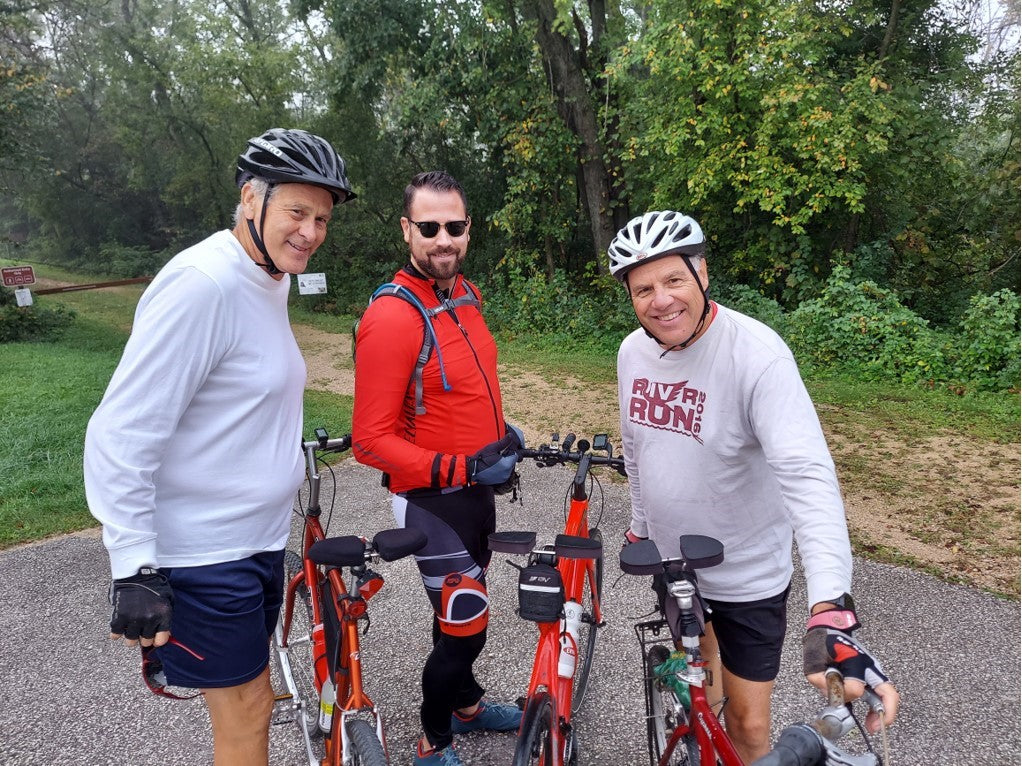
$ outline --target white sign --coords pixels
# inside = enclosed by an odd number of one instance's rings
[[[309,273],[297,275],[298,285],[300,294],[323,294],[327,292],[326,278],[325,273]]]
[[[24,307],[33,305],[33,300],[30,288],[19,288],[15,290],[16,303],[18,307]]]

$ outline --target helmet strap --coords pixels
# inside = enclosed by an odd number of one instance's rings
[[[666,348],[660,356],[661,359],[668,353],[675,350],[684,350],[704,328],[707,316],[710,314],[710,301],[708,291],[708,286],[704,288],[698,273],[687,256],[681,255],[682,259],[688,268],[696,282],[700,287],[704,303],[703,309],[695,328],[688,338],[682,342]],[[666,346],[656,336],[643,326],[643,329],[646,335],[658,343],[662,347]]]
[[[263,231],[267,210],[268,202],[272,187],[272,185],[268,185],[264,196],[260,218],[259,230],[257,231],[252,219],[247,219],[250,235],[256,247],[266,260],[263,264],[255,260],[256,265],[260,266],[266,270],[268,274],[275,275],[283,273],[280,269],[278,269],[270,256],[259,232]]]

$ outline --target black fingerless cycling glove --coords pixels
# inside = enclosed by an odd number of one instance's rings
[[[122,635],[131,641],[141,638],[152,639],[157,632],[170,630],[173,599],[172,590],[166,576],[151,568],[144,568],[133,576],[113,580],[110,589],[110,601],[113,607],[110,624],[111,634]]]

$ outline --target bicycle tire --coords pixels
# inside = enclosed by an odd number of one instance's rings
[[[323,736],[318,724],[319,698],[315,685],[314,670],[314,650],[311,639],[313,613],[309,588],[303,583],[296,590],[292,621],[287,649],[282,649],[283,635],[283,607],[274,633],[273,642],[273,654],[280,677],[289,693],[295,696],[302,706],[296,713],[299,725],[304,727],[310,738],[317,739]],[[301,556],[287,549],[284,561],[287,583],[302,569]]]
[[[644,660],[644,686],[646,699],[648,747],[651,766],[658,766],[673,732],[677,726],[683,722],[676,717],[675,710],[676,697],[672,691],[662,685],[656,677],[654,668],[666,661],[670,653],[669,647],[658,643],[649,649]],[[675,747],[668,763],[672,766],[700,766],[700,749],[694,734],[690,732],[682,737]]]
[[[557,762],[552,749],[551,734],[556,723],[556,712],[550,695],[546,692],[540,692],[529,699],[524,713],[519,736],[516,743],[512,766],[553,766]]]
[[[345,724],[349,741],[351,746],[352,766],[388,766],[388,760],[382,744],[378,738],[374,729],[367,721],[356,719],[348,719]]]
[[[579,632],[577,667],[571,707],[573,715],[577,713],[584,701],[590,680],[598,633],[598,627],[592,622],[584,622],[580,625]],[[595,562],[595,593],[591,590],[587,576],[583,584],[583,614],[595,618],[593,595],[599,600],[602,596],[602,589],[604,574],[604,559],[602,554]],[[589,537],[602,543],[602,535],[596,527],[589,530]]]

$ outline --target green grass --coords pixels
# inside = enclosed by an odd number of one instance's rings
[[[859,382],[845,377],[816,377],[806,382],[815,404],[837,407],[870,419],[877,427],[881,426],[911,442],[937,433],[950,431],[1003,443],[1019,442],[1020,400],[1018,393],[1000,392],[974,392],[958,394],[948,389],[929,389],[911,386]]]
[[[79,348],[66,341],[58,343],[7,344],[4,348],[4,364],[0,366],[0,389],[5,392],[5,405],[0,420],[0,431],[6,435],[0,447],[0,544],[5,546],[92,525],[93,521],[86,508],[82,478],[82,446],[86,422],[100,399],[117,360],[116,351]]]
[[[82,457],[85,429],[89,418],[101,399],[126,342],[135,307],[144,285],[37,296],[37,304],[62,304],[76,311],[77,318],[64,335],[54,342],[5,344],[2,348],[3,363],[0,367],[0,388],[4,393],[4,406],[0,416],[0,433],[6,435],[0,445],[0,548],[96,525],[87,508],[82,478]],[[352,398],[309,390],[305,397],[306,434],[323,424],[333,436],[350,432]],[[314,319],[324,330],[349,332],[351,323],[299,310],[300,320]],[[81,283],[82,277],[45,266],[36,268],[36,276]]]
[[[500,362],[511,367],[532,367],[541,369],[545,374],[558,378],[572,377],[596,383],[612,383],[616,381],[616,353],[596,353],[588,349],[579,349],[566,342],[554,346],[548,343],[524,337],[512,339],[498,334],[497,339],[500,349]]]

